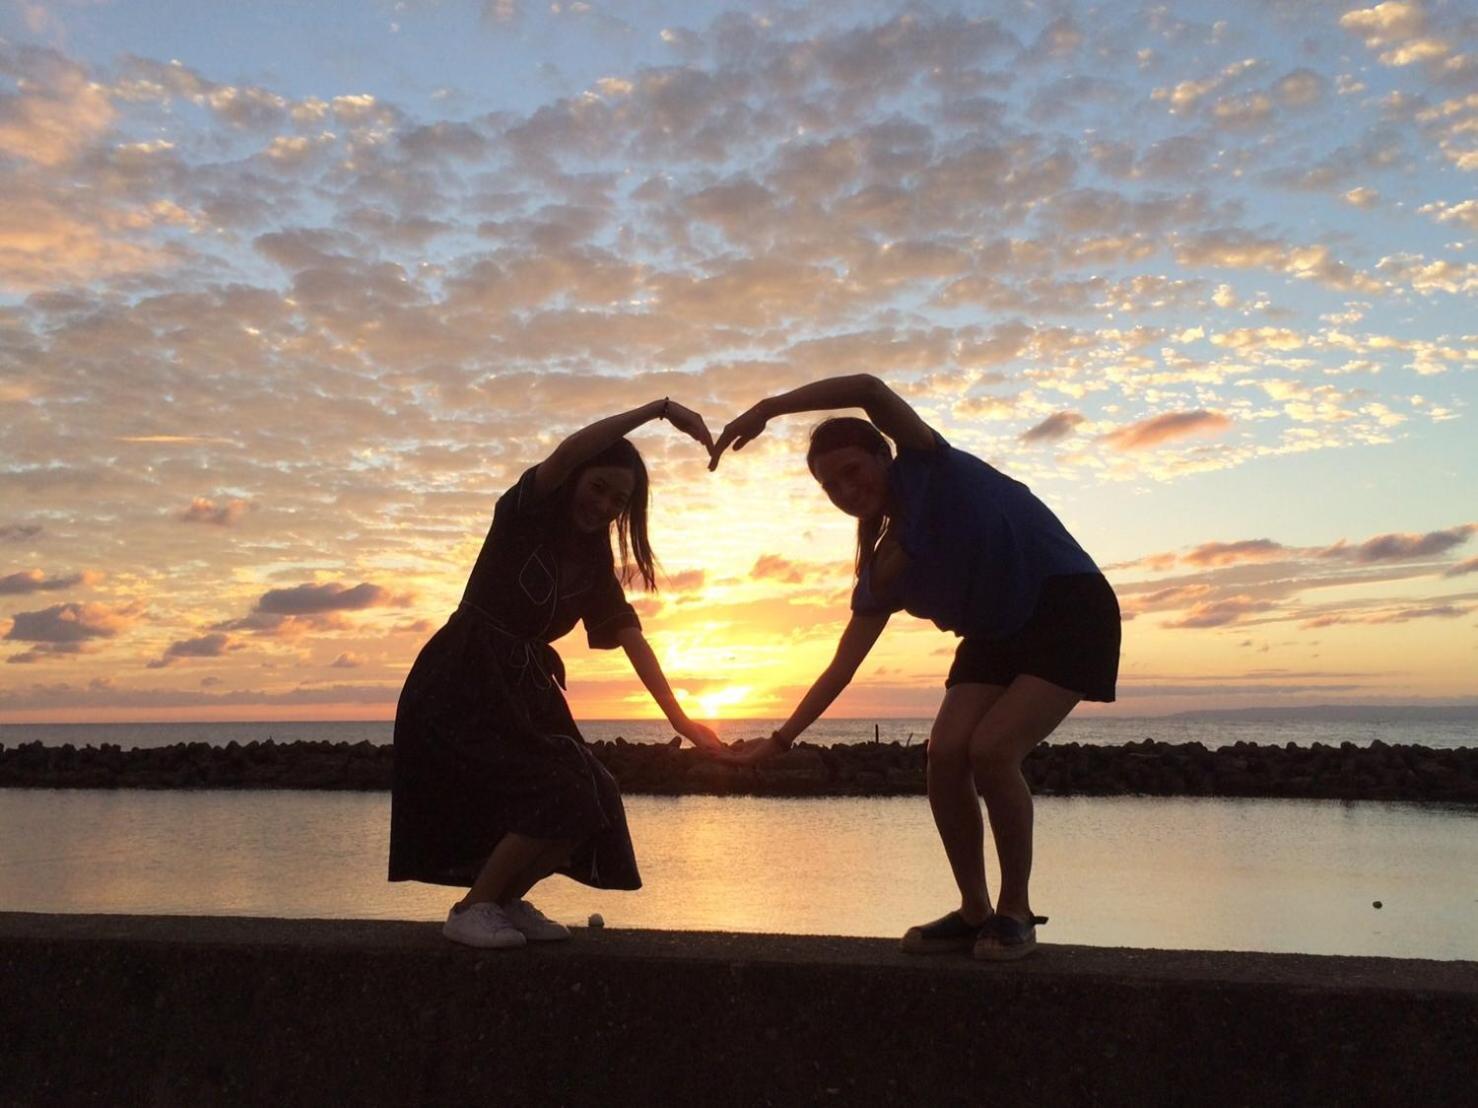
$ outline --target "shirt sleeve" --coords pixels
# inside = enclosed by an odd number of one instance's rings
[[[535,482],[538,465],[525,470],[516,483],[499,498],[495,511],[495,517],[507,516],[512,517],[546,516],[552,511],[554,497],[546,496],[541,498],[537,495]]]
[[[592,588],[590,598],[582,615],[589,646],[593,649],[612,649],[620,645],[619,634],[624,629],[641,627],[639,617],[625,595],[613,568]]]

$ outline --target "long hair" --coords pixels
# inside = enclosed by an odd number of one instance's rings
[[[639,575],[647,592],[656,590],[655,559],[649,541],[647,523],[650,490],[648,474],[640,453],[632,443],[622,438],[578,466],[565,480],[560,491],[560,518],[568,517],[569,504],[581,474],[593,467],[619,467],[631,472],[634,479],[633,488],[625,506],[614,522],[620,555],[620,576],[623,583],[630,583],[634,575]]]
[[[815,476],[815,459],[820,455],[843,447],[857,447],[889,463],[893,457],[891,445],[879,430],[868,420],[852,417],[834,417],[823,421],[812,430],[806,458],[808,467]],[[854,573],[859,578],[872,559],[887,516],[883,513],[870,517],[859,518]]]

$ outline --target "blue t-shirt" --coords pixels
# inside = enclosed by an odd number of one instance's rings
[[[1099,572],[1097,567],[1053,513],[1022,484],[975,457],[951,446],[936,432],[934,450],[901,448],[888,470],[890,487],[903,519],[896,536],[909,561],[887,598],[873,595],[871,588],[871,565],[864,571],[852,594],[851,611],[865,615],[904,610],[959,635],[998,638],[1018,630],[1034,611],[1042,582],[1050,576]]]

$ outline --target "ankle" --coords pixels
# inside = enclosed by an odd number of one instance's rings
[[[988,902],[984,904],[962,902],[959,914],[967,922],[973,924],[979,924],[990,918],[994,913],[992,908]]]

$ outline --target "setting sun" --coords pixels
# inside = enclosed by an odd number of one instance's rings
[[[743,713],[735,713],[732,709],[744,703],[750,690],[748,686],[728,686],[702,694],[695,698],[700,710],[700,717],[707,720],[715,720]]]

